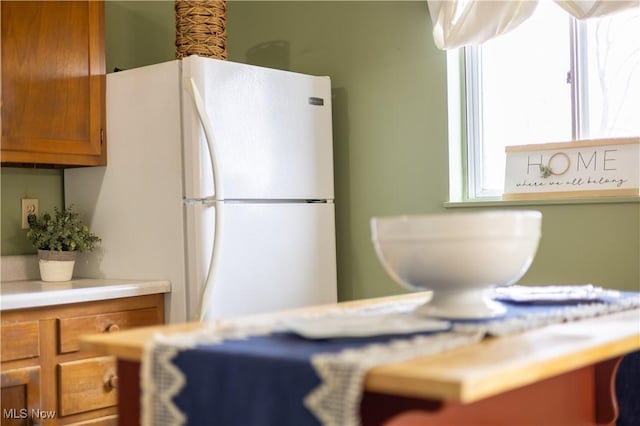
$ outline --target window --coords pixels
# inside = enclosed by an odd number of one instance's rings
[[[640,136],[640,11],[634,9],[606,17],[580,21],[572,17],[552,2],[540,2],[534,15],[515,30],[477,47],[466,47],[462,56],[464,63],[465,119],[467,199],[501,196],[504,184],[505,146],[611,137]]]

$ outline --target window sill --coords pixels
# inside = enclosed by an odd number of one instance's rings
[[[581,198],[551,199],[504,200],[497,197],[472,200],[458,201],[452,201],[444,202],[443,205],[446,208],[502,207],[521,206],[568,205],[601,204],[639,203],[640,203],[640,197],[634,196],[628,197],[603,197]]]

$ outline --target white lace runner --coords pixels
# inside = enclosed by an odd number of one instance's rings
[[[595,302],[571,306],[561,307],[547,311],[527,313],[516,317],[499,320],[500,319],[478,324],[468,323],[458,323],[453,325],[453,330],[459,332],[482,332],[488,335],[497,336],[505,336],[548,325],[590,318],[631,309],[636,309],[640,307],[640,296],[622,298],[609,302]]]
[[[449,332],[398,339],[385,344],[373,344],[357,349],[348,349],[337,353],[319,354],[312,357],[311,363],[321,380],[320,385],[305,397],[304,403],[324,426],[356,426],[360,424],[359,407],[362,396],[364,379],[367,370],[375,366],[443,352],[451,349],[476,343],[488,335],[503,336],[546,325],[594,317],[624,310],[640,308],[640,296],[622,298],[611,301],[564,307],[481,323],[456,323]],[[183,373],[173,365],[172,361],[179,351],[201,344],[217,344],[227,339],[263,335],[283,330],[281,324],[275,319],[242,319],[215,322],[195,331],[167,335],[157,334],[145,348],[141,369],[142,406],[141,419],[142,426],[184,425],[187,417],[172,402],[186,382]],[[356,314],[375,315],[410,311],[425,301],[420,299],[412,299],[374,304],[361,307],[336,307],[326,310],[298,316],[302,318],[317,318]]]
[[[438,353],[479,342],[483,337],[483,333],[447,333],[435,335],[419,336],[408,339],[398,339],[386,344],[372,344],[360,349],[350,349],[334,354],[320,354],[312,357],[312,365],[321,379],[321,384],[305,398],[305,404],[325,426],[355,426],[360,424],[359,411],[364,380],[367,370],[373,367],[385,364],[404,361],[413,358]]]

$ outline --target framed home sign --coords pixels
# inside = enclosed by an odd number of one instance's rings
[[[506,147],[506,172],[503,199],[567,198],[599,196],[640,196],[640,137],[633,138],[588,140],[572,142],[524,145]]]

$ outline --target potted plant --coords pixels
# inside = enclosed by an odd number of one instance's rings
[[[28,217],[29,229],[27,237],[38,251],[41,280],[49,282],[69,281],[72,276],[77,252],[91,252],[97,243],[101,241],[99,237],[89,231],[88,227],[81,222],[79,214],[73,211],[73,205],[61,211],[55,206],[53,215],[46,212],[39,216],[31,214]]]

